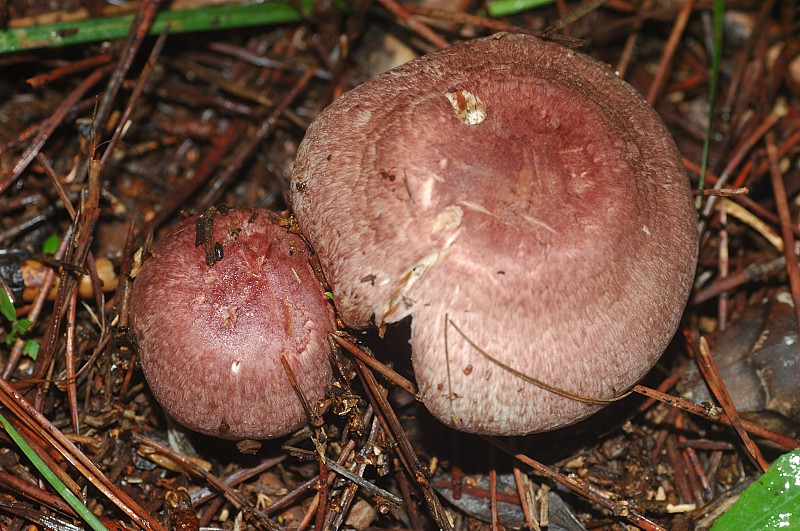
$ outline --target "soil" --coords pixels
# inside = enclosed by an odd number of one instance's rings
[[[466,1],[396,5],[393,0],[316,4],[295,21],[216,30],[213,21],[197,31],[28,48],[0,54],[0,283],[17,316],[0,316],[0,412],[27,444],[108,529],[508,529],[520,527],[550,529],[706,529],[777,456],[798,447],[800,417],[797,331],[800,285],[794,241],[798,237],[800,57],[796,1],[726,1],[718,82],[709,121],[709,94],[713,87],[714,18],[711,1],[610,0],[576,18],[571,16],[587,3],[559,1],[498,18],[486,18],[486,4]],[[292,162],[307,125],[332,99],[373,75],[440,46],[497,31],[524,31],[551,38],[612,64],[657,109],[677,141],[699,202],[700,256],[695,286],[681,329],[662,359],[632,395],[578,425],[552,433],[498,440],[458,433],[441,426],[407,390],[414,385],[407,344],[408,322],[379,333],[343,330],[333,356],[340,377],[306,429],[280,440],[231,442],[192,434],[166,418],[144,379],[129,329],[128,297],[135,272],[156,238],[185,215],[215,206],[247,206],[276,210],[292,223],[286,197]],[[90,528],[52,487],[8,433],[0,431],[0,530]],[[241,8],[246,4],[203,0],[140,2],[13,0],[0,3],[0,27],[7,31],[66,20],[82,28],[107,15],[174,9],[201,13],[213,4]],[[382,372],[358,360],[370,353],[392,370]],[[704,183],[699,182],[708,123],[711,131]],[[133,26],[146,34],[147,16]],[[58,284],[47,297],[40,285]]]

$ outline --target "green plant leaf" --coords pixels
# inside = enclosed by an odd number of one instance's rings
[[[59,236],[53,234],[47,237],[43,245],[42,253],[50,255],[54,255],[57,251],[61,241]]]
[[[783,455],[774,462],[770,469],[742,493],[736,503],[713,524],[712,531],[762,531],[800,529],[800,513],[797,509],[800,505],[800,449]]]
[[[6,292],[0,289],[0,313],[8,319],[9,321],[14,322],[16,319],[16,314],[13,303]]]
[[[25,333],[32,323],[29,319],[20,319],[13,322],[12,327],[16,332],[16,333],[21,334]]]
[[[27,356],[31,358],[34,362],[38,357],[39,347],[40,349],[40,344],[33,340],[27,340],[22,350],[22,354]]]
[[[18,335],[25,333],[29,326],[32,324],[30,320],[24,319],[20,319],[12,322],[11,330],[6,337],[6,341],[7,345],[11,345]]]
[[[17,330],[16,329],[12,327],[11,331],[6,335],[5,341],[8,346],[12,345],[18,334]]]

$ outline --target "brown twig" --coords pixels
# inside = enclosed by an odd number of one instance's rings
[[[375,358],[340,335],[332,333],[331,337],[334,341],[345,349],[358,359],[367,365],[371,369],[377,372],[394,384],[404,389],[413,396],[417,396],[417,390],[413,383]]]
[[[776,146],[774,133],[770,131],[765,137],[771,180],[776,205],[781,225],[781,232],[784,244],[784,255],[786,259],[786,268],[794,305],[797,322],[800,323],[800,269],[795,251],[795,240],[792,228],[794,225],[785,188],[778,161],[778,151]],[[800,359],[800,349],[797,355]]]
[[[656,399],[661,402],[687,412],[713,421],[717,421],[730,426],[733,425],[727,414],[723,413],[717,408],[713,408],[709,406],[701,406],[674,396],[665,394],[641,385],[635,385],[633,391],[647,397]],[[741,419],[742,425],[746,431],[755,435],[769,440],[789,450],[800,448],[800,442],[784,436],[762,427],[758,424]]]
[[[625,79],[628,67],[633,56],[633,51],[639,35],[643,22],[640,18],[634,22],[632,30],[626,39],[626,41],[622,51],[616,64],[615,70],[617,71],[620,78]],[[651,9],[654,0],[644,0],[640,7],[640,13]]]
[[[714,360],[705,338],[701,337],[699,343],[699,348],[695,355],[700,370],[714,395],[717,399],[728,416],[731,425],[738,433],[751,456],[764,472],[769,468],[760,451],[748,434],[738,414]]]
[[[555,481],[571,490],[577,494],[610,511],[615,515],[623,518],[647,531],[666,531],[662,527],[634,511],[630,510],[628,503],[610,500],[604,495],[597,492],[593,486],[564,475],[544,465],[522,453],[514,452],[508,444],[492,438],[485,438],[488,442],[514,458],[532,468],[535,473]]]
[[[105,168],[119,143],[122,139],[125,130],[127,129],[129,120],[138,104],[144,89],[145,85],[157,63],[169,32],[170,24],[167,23],[155,43],[153,47],[146,63],[141,73],[138,77],[124,110],[100,160],[101,167]]]
[[[377,0],[380,4],[396,17],[405,22],[409,28],[438,48],[446,48],[450,44],[430,28],[416,19],[398,3],[394,0]]]
[[[676,19],[668,40],[664,48],[658,70],[652,81],[646,97],[647,101],[654,107],[672,67],[672,61],[680,39],[683,34],[694,6],[694,0],[685,0],[685,1]]]
[[[746,195],[749,193],[749,189],[746,187],[739,187],[741,188],[730,189],[732,188],[718,189],[706,189],[700,190],[696,189],[692,191],[694,195],[707,196],[732,197]]]
[[[59,79],[73,75],[83,70],[107,64],[114,58],[109,54],[98,54],[81,60],[75,61],[65,66],[56,68],[44,74],[37,75],[27,79],[26,83],[35,88],[51,83]]]
[[[385,425],[383,429],[394,438],[398,446],[398,454],[403,465],[407,472],[415,481],[423,496],[432,516],[439,527],[446,531],[453,531],[443,506],[438,496],[432,487],[425,471],[392,408],[370,370],[364,363],[356,358],[355,364],[359,377],[364,385],[367,396],[374,410],[381,413],[379,417]]]

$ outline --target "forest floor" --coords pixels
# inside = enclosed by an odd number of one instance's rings
[[[800,37],[797,1],[747,0],[725,2],[714,107],[709,119],[716,11],[709,0],[610,0],[573,18],[589,2],[557,1],[490,18],[485,4],[461,0],[397,4],[392,0],[302,3],[304,13],[252,26],[244,22],[260,4],[196,0],[130,2],[11,0],[0,3],[0,126],[0,286],[15,310],[0,316],[0,412],[32,450],[108,529],[513,529],[706,529],[777,456],[799,447],[800,385],[797,308],[800,302],[797,250],[800,179]],[[395,65],[450,44],[499,31],[544,34],[610,64],[652,104],[673,134],[694,188],[716,189],[699,196],[700,257],[694,288],[678,336],[637,392],[580,424],[556,432],[515,439],[486,439],[443,428],[403,387],[359,363],[344,349],[336,353],[350,378],[329,396],[331,407],[320,426],[280,440],[243,444],[190,434],[167,420],[147,387],[130,335],[128,307],[132,277],[144,250],[176,221],[214,205],[250,206],[288,213],[287,190],[295,153],[308,125],[327,104],[349,89]],[[4,431],[0,431],[0,530],[88,528]],[[374,333],[345,335],[414,384],[410,363],[390,354],[407,343],[408,325],[390,328],[382,340]],[[138,14],[135,24],[112,38],[62,45],[78,35],[101,31],[99,19]],[[196,17],[196,27],[183,18],[159,38],[166,15],[180,11]],[[224,7],[239,15],[238,27],[218,29]],[[710,123],[708,168],[700,185],[704,140]],[[34,30],[61,23],[45,43]],[[78,289],[81,272],[103,290]],[[27,292],[14,291],[22,272]],[[49,296],[40,287],[59,283]],[[326,466],[338,462],[350,475]]]

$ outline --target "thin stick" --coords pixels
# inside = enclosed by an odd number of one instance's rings
[[[694,0],[686,0],[676,19],[671,33],[665,47],[659,66],[657,73],[652,82],[646,98],[649,104],[654,106],[669,73],[671,63],[681,37],[687,24],[694,5]]]
[[[326,464],[330,470],[332,470],[338,474],[356,484],[375,495],[385,499],[387,501],[399,507],[403,505],[403,499],[371,483],[360,476],[354,473],[332,461],[326,460]]]
[[[781,227],[781,231],[784,244],[784,254],[786,258],[786,268],[798,323],[800,323],[800,270],[797,256],[794,251],[795,247],[795,241],[792,227],[793,223],[786,192],[778,161],[778,151],[776,146],[774,133],[770,130],[765,137],[772,186]],[[800,349],[797,355],[800,356]]]
[[[625,79],[628,66],[630,63],[634,48],[643,24],[643,20],[641,18],[637,18],[630,33],[629,33],[615,69],[621,79]],[[653,0],[645,0],[641,3],[640,12],[651,10]]]
[[[729,276],[729,255],[726,206],[729,200],[723,200],[718,204],[720,205],[719,214],[719,221],[720,225],[718,245],[718,258],[717,262],[718,278],[723,280]],[[728,299],[726,291],[719,294],[717,302],[718,322],[718,329],[723,332],[727,327],[727,315],[728,317],[727,305]]]
[[[464,339],[465,341],[484,357],[502,369],[525,381],[543,389],[563,397],[587,403],[596,404],[609,404],[620,400],[630,395],[632,391],[629,391],[615,398],[606,399],[577,394],[562,389],[554,386],[532,377],[504,363],[484,350],[466,335],[452,320],[448,320],[449,325],[453,327]]]
[[[77,317],[77,290],[72,292],[68,313],[66,356],[66,375],[67,393],[70,412],[74,433],[80,436],[80,420],[78,407],[77,390],[75,371],[76,362],[75,355],[75,334]]]
[[[695,189],[692,191],[693,195],[708,196],[733,197],[745,195],[749,194],[749,189],[746,187],[739,187],[741,188],[707,189]]]
[[[396,17],[406,22],[409,28],[438,48],[445,48],[449,46],[449,43],[426,25],[413,18],[403,7],[394,0],[378,0],[383,6],[386,9]]]
[[[417,396],[417,390],[413,383],[369,354],[339,335],[331,334],[330,338],[372,369],[380,374],[396,385],[404,389],[413,396]]]
[[[571,12],[564,15],[546,28],[543,33],[544,38],[548,38],[556,32],[579,20],[579,19],[605,4],[609,0],[592,0],[591,2],[582,5]]]
[[[699,343],[699,352],[695,355],[701,372],[708,383],[711,390],[730,419],[732,427],[736,430],[754,461],[766,472],[769,467],[758,448],[753,442],[743,425],[720,374],[705,337],[701,337]]]
[[[139,105],[139,101],[146,84],[157,62],[166,40],[167,35],[169,31],[170,24],[168,23],[163,30],[152,49],[144,68],[138,77],[121,117],[101,159],[101,164],[104,168],[113,154],[118,144],[121,140],[127,128],[127,124],[131,117],[135,108]]]

